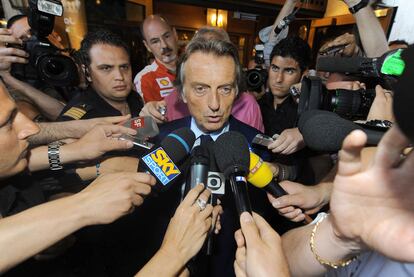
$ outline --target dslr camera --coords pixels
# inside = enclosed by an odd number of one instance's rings
[[[262,65],[265,63],[264,58],[264,45],[262,44],[259,44],[255,45],[255,55],[254,59],[257,66],[253,69],[248,70],[245,75],[246,84],[249,91],[255,91],[260,92],[262,88],[263,85],[265,85],[268,77],[268,74],[266,69],[262,68]]]
[[[62,50],[53,45],[46,37],[53,31],[55,16],[62,16],[63,12],[63,7],[61,2],[56,0],[30,0],[29,5],[28,22],[31,29],[32,36],[28,40],[23,43],[22,49],[29,53],[29,64],[12,64],[11,70],[11,74],[18,79],[25,81],[33,81],[40,80],[53,86],[63,87],[66,86],[76,86],[79,82],[79,77],[76,65],[70,57],[62,54],[66,50]]]
[[[298,115],[301,115],[304,111],[317,109],[334,112],[345,119],[352,120],[365,120],[367,117],[371,106],[375,98],[376,94],[374,89],[367,89],[351,90],[341,89],[329,90],[323,85],[322,80],[318,77],[304,77],[302,81],[298,107]]]

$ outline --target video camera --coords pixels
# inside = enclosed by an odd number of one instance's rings
[[[32,36],[28,40],[23,43],[22,49],[29,53],[29,64],[12,64],[11,73],[14,77],[24,81],[35,80],[41,80],[51,85],[60,87],[67,86],[76,86],[79,82],[79,77],[76,65],[70,57],[62,54],[65,50],[61,50],[52,44],[46,37],[53,31],[55,16],[62,16],[63,12],[63,7],[60,1],[54,0],[30,0],[29,5],[28,22],[31,29]]]
[[[344,118],[351,120],[367,119],[368,114],[376,95],[374,89],[367,89],[351,90],[343,89],[327,90],[319,77],[304,77],[302,81],[298,107],[298,115],[299,115],[308,110],[324,110],[334,112]]]
[[[375,98],[376,94],[374,89],[369,89],[349,90],[343,89],[327,90],[323,84],[321,79],[317,77],[303,77],[299,99],[298,110],[299,115],[305,111],[316,109],[324,110],[334,112],[344,118],[351,120],[364,120],[368,115],[371,106]],[[339,72],[349,75],[362,77],[371,79],[385,87],[390,88],[395,84],[403,73],[405,68],[405,63],[401,56],[404,50],[398,49],[387,52],[380,57],[376,58],[350,57],[352,58],[334,57],[319,57],[316,67],[318,71],[333,72]],[[294,97],[299,97],[295,94],[295,90],[291,90]]]
[[[318,71],[331,72],[336,72],[367,78],[378,78],[390,88],[397,82],[399,77],[403,74],[405,67],[405,63],[401,56],[404,50],[402,48],[389,51],[380,57],[373,58],[357,57],[320,57],[317,62],[316,68]]]
[[[262,86],[266,84],[268,76],[267,70],[262,67],[262,66],[265,62],[264,57],[264,45],[262,44],[257,44],[255,47],[255,55],[254,59],[257,66],[253,69],[248,70],[245,75],[246,82],[248,91],[255,91],[260,92],[262,88]]]

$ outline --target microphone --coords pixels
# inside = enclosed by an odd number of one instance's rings
[[[239,133],[233,131],[229,131],[218,137],[214,144],[214,154],[219,170],[224,173],[226,179],[229,179],[236,203],[236,208],[238,212],[239,216],[246,211],[250,213],[252,212],[251,206],[247,190],[247,184],[246,177],[249,171],[250,158],[248,144],[244,136]]]
[[[377,145],[381,139],[384,133],[383,131],[378,131],[362,127],[348,120],[342,118],[332,112],[317,110],[310,110],[303,113],[299,119],[298,126],[301,133],[307,146],[315,151],[328,152],[336,152],[340,150],[342,146],[342,143],[346,136],[354,130],[363,130],[368,136],[367,145]]]
[[[316,70],[318,71],[333,72],[337,72],[355,75],[365,77],[386,78],[395,81],[397,77],[401,76],[405,68],[405,63],[401,57],[402,49],[398,49],[386,52],[383,56],[375,58],[351,57],[346,58],[342,57],[319,57],[317,61]]]
[[[190,183],[189,189],[194,188],[197,184],[202,183],[207,186],[208,175],[210,159],[208,149],[203,145],[197,145],[192,151],[190,161],[190,176],[189,185]]]
[[[271,170],[268,165],[264,163],[262,159],[259,156],[252,152],[250,152],[250,160],[249,173],[247,177],[248,182],[255,186],[268,192],[274,196],[278,197],[288,194],[278,183],[273,180],[273,174]]]
[[[150,116],[145,116],[141,117],[138,117],[132,118],[126,121],[123,125],[126,127],[131,128],[137,131],[137,133],[134,137],[141,139],[146,139],[152,137],[153,137],[159,134],[159,129],[154,119]]]
[[[138,171],[148,172],[156,178],[157,182],[155,186],[156,190],[165,190],[173,180],[181,174],[181,172],[176,164],[178,164],[184,160],[188,156],[195,141],[195,136],[190,128],[185,127],[174,131],[166,136],[162,141],[159,147],[152,148],[152,151],[146,155],[142,157],[141,162],[139,162]]]
[[[159,130],[157,125],[154,119],[148,115],[144,117],[138,117],[132,118],[126,121],[123,126],[136,130],[137,134],[134,136],[127,134],[122,134],[118,139],[124,140],[128,140],[132,142],[136,146],[141,147],[146,149],[150,149],[155,145],[147,141],[148,138],[153,137],[159,134]]]
[[[277,198],[288,194],[279,183],[275,182],[273,178],[273,174],[271,170],[267,164],[263,162],[263,161],[259,156],[252,152],[250,152],[250,162],[249,173],[247,177],[248,182],[256,187],[264,190]],[[305,223],[309,223],[312,222],[312,218],[305,214]]]

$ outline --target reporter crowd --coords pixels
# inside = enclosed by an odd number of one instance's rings
[[[38,39],[39,33],[29,25],[31,15],[19,15],[8,19],[7,28],[0,29],[0,261],[0,273],[6,276],[384,276],[414,276],[413,165],[410,97],[411,75],[414,71],[414,48],[403,41],[388,42],[369,0],[344,0],[356,20],[356,31],[327,39],[318,52],[317,60],[312,61],[312,50],[304,40],[290,33],[286,21],[303,4],[298,0],[286,0],[273,25],[262,30],[259,36],[264,45],[251,62],[250,69],[264,76],[266,81],[253,88],[246,83],[237,50],[223,28],[201,27],[182,53],[178,55],[178,38],[175,29],[160,15],[147,16],[140,27],[145,47],[154,57],[154,61],[133,77],[128,45],[116,34],[105,29],[86,34],[79,49],[71,55],[78,84],[62,85],[42,77],[26,42]],[[46,36],[51,48],[63,50],[58,33],[52,32]],[[37,76],[17,76],[20,69],[38,71]],[[369,67],[362,68],[362,62],[369,62]]]

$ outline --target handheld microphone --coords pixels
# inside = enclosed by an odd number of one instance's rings
[[[247,177],[248,182],[256,187],[264,190],[272,195],[277,198],[288,194],[278,183],[273,180],[273,174],[271,170],[267,164],[263,162],[263,161],[259,156],[252,152],[250,152],[250,162],[249,173]],[[305,223],[308,223],[312,222],[312,218],[305,214]]]
[[[343,73],[365,77],[387,78],[395,81],[404,72],[405,66],[405,62],[401,57],[402,49],[398,49],[386,52],[383,56],[375,58],[351,57],[347,58],[341,57],[321,57],[317,59],[316,71],[335,72]]]
[[[209,167],[209,159],[210,161],[208,150],[202,145],[198,145],[200,146],[197,146],[193,149],[190,161],[190,188],[194,188],[197,184],[202,183],[206,186],[207,182]]]
[[[131,128],[137,131],[137,133],[134,137],[142,139],[146,139],[152,137],[153,137],[159,134],[159,129],[153,117],[149,116],[144,116],[142,117],[135,117],[128,120],[123,124],[126,127]]]
[[[252,212],[251,206],[247,190],[247,184],[246,177],[249,171],[250,158],[248,144],[244,136],[239,133],[233,131],[229,131],[218,137],[214,144],[214,154],[219,170],[224,173],[226,179],[229,179],[236,203],[236,208],[238,212],[239,216],[246,211],[250,213]]]
[[[288,194],[278,183],[273,180],[273,174],[269,167],[263,161],[259,156],[252,152],[250,152],[250,160],[249,173],[247,177],[248,182],[255,186],[268,192],[274,196],[278,197]]]
[[[156,178],[157,182],[155,186],[156,190],[165,190],[173,180],[181,174],[181,172],[177,165],[188,156],[195,141],[195,136],[190,128],[181,128],[171,133],[164,138],[159,147],[153,148],[151,152],[141,158],[141,162],[139,162],[138,171],[148,172]]]
[[[336,113],[320,110],[310,110],[303,113],[299,119],[298,126],[301,133],[307,146],[315,151],[326,152],[336,152],[340,150],[342,146],[342,143],[346,136],[354,130],[363,130],[368,136],[367,145],[377,145],[384,134],[384,132],[361,127],[351,121],[341,118]]]

